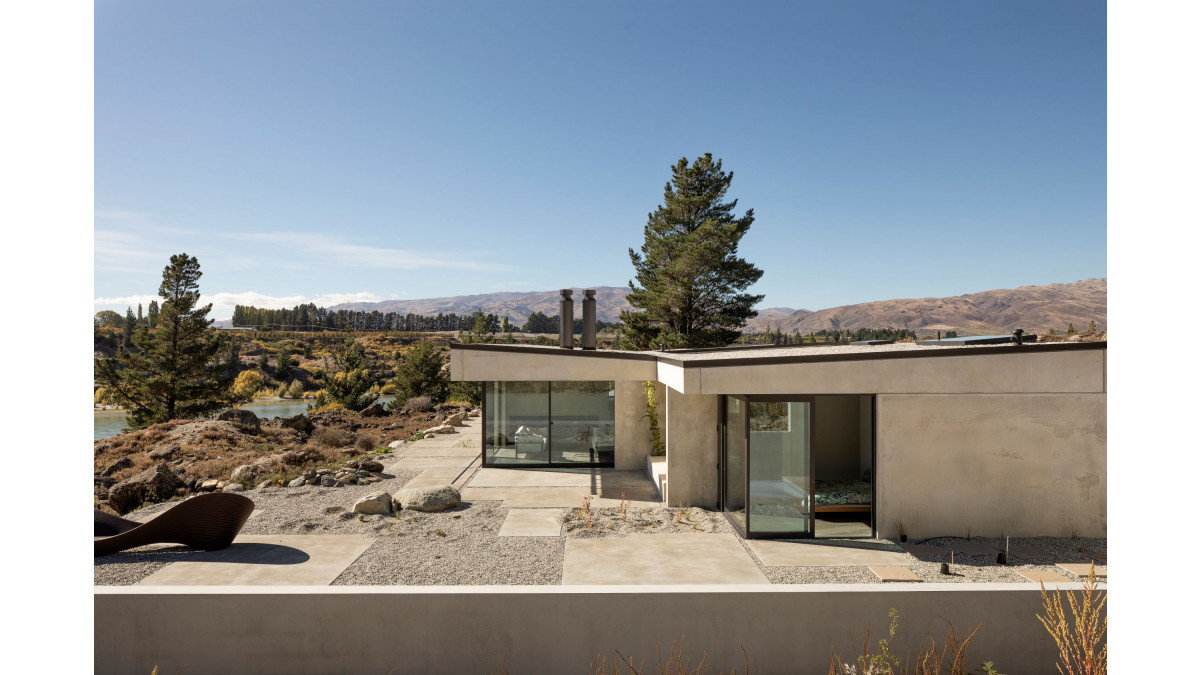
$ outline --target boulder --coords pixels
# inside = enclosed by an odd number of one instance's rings
[[[322,475],[319,480],[319,484],[323,487],[335,487],[338,483],[337,479],[334,476],[326,474],[328,475]]]
[[[166,459],[170,457],[180,450],[180,446],[173,444],[169,444],[156,447],[148,453],[148,457],[155,459]]]
[[[308,479],[302,476],[293,480],[288,483],[288,487],[300,487],[305,485]]]
[[[284,428],[292,429],[306,434],[310,434],[315,430],[315,426],[304,413],[288,418],[282,420],[281,425]]]
[[[364,471],[377,473],[383,471],[384,467],[382,463],[374,460],[363,460],[358,463],[358,468]]]
[[[228,493],[233,492],[241,492],[245,490],[244,486],[242,484],[235,482],[231,482],[220,491]]]
[[[400,447],[406,443],[406,440],[394,440],[388,444],[388,447],[392,449],[396,449]]]
[[[260,431],[260,419],[252,412],[247,410],[235,409],[230,409],[224,411],[218,415],[217,419],[231,422],[244,429],[256,432]]]
[[[448,425],[439,425],[423,431],[422,433],[426,436],[438,434],[449,434],[456,433],[453,427]]]
[[[118,471],[134,466],[132,460],[127,456],[123,456],[102,470],[99,475],[105,477],[111,476]]]
[[[353,507],[354,512],[366,514],[387,514],[392,512],[392,494],[385,492],[379,492],[370,494],[358,500]]]
[[[261,491],[273,485],[273,481],[268,479],[261,482],[257,485],[255,489]]]
[[[461,414],[451,414],[443,421],[443,425],[454,426],[459,426],[463,425],[463,419]]]
[[[210,478],[200,482],[196,489],[200,491],[216,491],[220,486],[220,481],[214,478]]]
[[[412,488],[403,490],[393,497],[393,508],[397,510],[406,509],[425,512],[441,511],[459,506],[461,502],[461,497],[459,491],[451,485]]]
[[[389,414],[381,403],[374,403],[360,412],[360,415],[367,417],[374,417],[385,416]]]
[[[108,505],[118,513],[124,514],[144,503],[164,501],[174,496],[177,490],[185,485],[170,469],[165,463],[160,463],[126,480],[112,486],[108,492]]]
[[[236,467],[230,474],[230,480],[240,482],[253,476],[256,472],[256,468],[254,465],[247,464]]]

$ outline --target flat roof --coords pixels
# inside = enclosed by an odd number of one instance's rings
[[[587,357],[650,360],[684,367],[703,366],[750,365],[772,363],[838,361],[955,356],[978,356],[1013,353],[1107,349],[1107,341],[1094,342],[1059,342],[1026,344],[1019,346],[1011,344],[990,344],[974,345],[952,344],[934,345],[911,343],[901,343],[866,345],[756,345],[687,350],[655,351],[594,350],[566,349],[555,346],[546,346],[481,343],[452,344],[450,349]]]

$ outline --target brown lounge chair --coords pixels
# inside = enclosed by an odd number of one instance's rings
[[[94,510],[94,555],[98,557],[153,543],[177,543],[208,551],[228,548],[254,509],[254,502],[248,498],[234,493],[207,493],[187,499],[144,524]]]

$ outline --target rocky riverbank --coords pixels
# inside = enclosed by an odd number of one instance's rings
[[[94,442],[94,508],[121,515],[144,505],[180,498],[193,493],[218,490],[235,491],[272,486],[323,485],[327,487],[370,484],[381,480],[382,464],[375,459],[420,433],[445,431],[473,413],[470,406],[442,404],[423,411],[388,411],[376,404],[358,414],[344,409],[263,420],[247,410],[228,410],[213,420],[175,420]]]

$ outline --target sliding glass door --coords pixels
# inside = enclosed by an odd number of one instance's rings
[[[723,444],[721,468],[722,508],[744,536],[801,538],[812,536],[814,523],[812,491],[813,487],[813,397],[798,396],[780,397],[749,396],[745,397],[725,396],[723,407]]]
[[[615,388],[613,382],[593,381],[526,381],[522,382],[484,382],[484,414],[483,465],[488,466],[612,466],[615,461]]]

